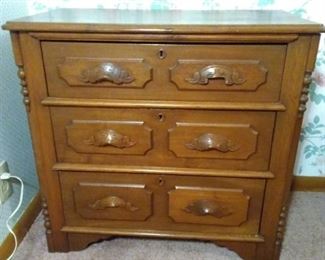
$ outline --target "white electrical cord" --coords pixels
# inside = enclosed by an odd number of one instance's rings
[[[2,173],[0,177],[1,180],[16,179],[21,183],[21,189],[20,193],[19,202],[17,206],[14,211],[13,211],[9,217],[6,222],[6,225],[10,233],[13,235],[15,244],[14,247],[14,249],[11,254],[7,259],[8,260],[12,259],[17,249],[18,243],[16,235],[12,229],[9,224],[9,222],[11,219],[17,212],[21,206],[23,201],[24,188],[24,184],[22,180],[22,179],[17,176],[13,176],[9,173]]]

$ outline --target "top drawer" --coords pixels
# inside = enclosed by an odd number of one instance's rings
[[[42,47],[49,94],[50,96],[61,97],[134,99],[208,101],[244,101],[269,102],[278,100],[281,86],[281,77],[284,65],[286,45],[241,45],[237,44],[217,45],[129,44],[59,42],[43,42]]]

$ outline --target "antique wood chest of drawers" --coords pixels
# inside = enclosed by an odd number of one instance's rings
[[[3,27],[11,31],[14,54],[30,124],[43,200],[43,211],[49,251],[79,250],[98,240],[116,236],[145,236],[208,240],[232,249],[245,259],[278,259],[284,230],[292,172],[302,117],[306,108],[307,96],[322,26],[279,11],[141,11],[95,10],[55,10],[50,12],[9,22]]]

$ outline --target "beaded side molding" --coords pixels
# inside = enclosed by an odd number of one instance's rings
[[[29,93],[27,85],[26,77],[25,72],[22,65],[19,65],[18,67],[18,71],[17,73],[20,80],[20,84],[22,87],[22,88],[21,92],[23,96],[23,102],[25,105],[27,111],[29,112],[30,110],[30,104]]]
[[[46,234],[48,235],[52,234],[51,224],[49,216],[48,207],[47,202],[45,197],[42,197],[42,212],[44,219],[44,226],[46,230]]]
[[[283,206],[280,213],[278,225],[277,227],[276,240],[275,244],[280,248],[281,248],[284,235],[285,229],[286,220],[287,212],[287,207],[285,206]]]
[[[309,98],[308,99],[309,90],[309,86],[312,81],[312,76],[311,78],[312,72],[310,71],[306,71],[305,74],[303,84],[303,86],[300,98],[299,111],[299,117],[302,118],[307,108],[306,105]]]

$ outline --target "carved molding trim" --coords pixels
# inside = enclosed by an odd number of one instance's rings
[[[279,220],[277,228],[276,239],[275,244],[279,249],[281,248],[284,235],[285,229],[286,220],[287,212],[287,206],[283,206],[280,213]]]
[[[51,223],[49,215],[47,201],[45,197],[42,197],[42,205],[41,203],[42,208],[42,212],[44,219],[44,226],[46,230],[46,234],[48,235],[52,234]]]
[[[312,72],[310,71],[306,71],[305,74],[303,82],[303,87],[301,93],[299,107],[298,109],[299,113],[299,117],[302,118],[307,108],[306,105],[308,100],[309,100],[308,96],[309,92],[309,88],[310,84],[312,81],[312,76],[311,78]]]
[[[243,35],[208,34],[205,35],[201,34],[179,34],[176,41],[174,34],[161,34],[147,33],[143,34],[125,33],[121,34],[105,33],[98,33],[94,34],[90,33],[75,33],[71,35],[64,33],[55,33],[55,34],[47,32],[31,32],[27,34],[36,39],[41,40],[73,40],[78,39],[78,41],[104,41],[108,42],[112,41],[121,42],[130,42],[130,37],[132,37],[132,42],[150,42],[157,42],[161,43],[161,41],[168,42],[193,42],[197,43],[198,40],[203,41],[214,43],[244,43],[262,43],[260,42],[269,43],[287,43],[295,41],[298,37],[298,34],[279,34],[275,35],[247,34]]]
[[[69,98],[47,97],[41,101],[42,105],[49,106],[62,106],[66,107],[93,106],[99,107],[120,108],[163,108],[172,109],[174,108],[179,109],[202,110],[245,110],[254,111],[258,110],[267,111],[286,111],[286,106],[279,102],[256,102],[252,103],[248,102],[222,102],[204,101],[204,104],[200,101],[177,101],[176,103],[171,101],[147,100],[123,100],[103,99]]]
[[[23,102],[25,105],[27,112],[31,111],[30,110],[30,102],[29,93],[27,85],[26,77],[24,69],[22,65],[18,65],[18,70],[17,74],[20,80],[20,84],[22,88],[21,91],[21,92],[23,96]]]

